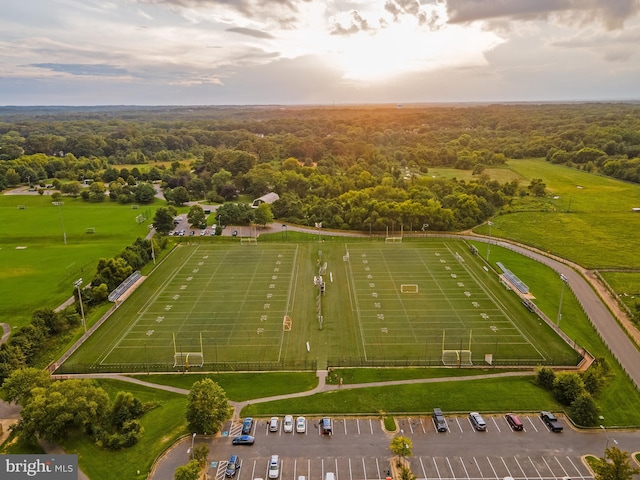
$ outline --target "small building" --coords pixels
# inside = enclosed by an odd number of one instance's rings
[[[251,204],[252,208],[256,208],[261,204],[263,203],[272,204],[279,199],[279,195],[274,192],[270,192],[254,200]]]

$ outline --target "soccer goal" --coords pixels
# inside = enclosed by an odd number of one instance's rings
[[[402,237],[385,237],[385,243],[390,244],[402,243]]]
[[[291,331],[292,327],[292,320],[289,315],[285,315],[283,321],[283,331]]]
[[[401,293],[419,293],[419,288],[417,284],[401,284]]]
[[[255,237],[242,237],[240,240],[241,245],[256,245],[257,243],[257,238]]]

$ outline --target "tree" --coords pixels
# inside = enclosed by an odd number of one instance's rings
[[[193,227],[198,227],[201,225],[206,223],[206,217],[203,208],[199,205],[192,205],[187,215],[187,220],[188,218],[189,224]]]
[[[264,226],[269,223],[273,222],[274,218],[270,205],[266,203],[261,203],[255,211],[254,220],[256,224]]]
[[[541,366],[536,369],[536,383],[544,389],[551,390],[553,387],[556,376],[554,370],[548,367]]]
[[[57,382],[53,382],[47,387],[35,387],[31,393],[32,397],[23,408],[17,428],[29,439],[39,438],[52,443],[58,443],[65,439],[72,430],[78,430],[88,433],[96,431],[102,424],[109,412],[109,397],[103,389],[94,385],[92,381],[83,379],[79,380],[74,379]]]
[[[171,198],[176,205],[181,205],[189,201],[189,194],[186,188],[182,186],[178,186],[171,191]]]
[[[412,456],[412,441],[410,438],[402,436],[394,436],[391,441],[389,448],[394,454],[402,459],[402,463],[399,462],[400,466],[403,463],[406,457]]]
[[[576,398],[570,405],[570,415],[574,422],[583,426],[595,426],[598,422],[598,409],[595,402],[590,394],[585,391]]]
[[[200,472],[201,468],[197,459],[192,460],[186,465],[181,466],[176,469],[174,475],[174,480],[198,480],[200,477]]]
[[[556,377],[554,382],[553,391],[554,397],[561,403],[565,405],[571,405],[573,401],[577,399],[579,396],[585,392],[584,384],[580,376],[575,373],[568,372],[566,373],[559,373]]]
[[[633,475],[640,474],[640,469],[630,464],[630,457],[628,453],[619,449],[614,446],[606,448],[604,458],[597,459],[593,467],[595,474],[595,480],[631,480]]]
[[[541,179],[537,178],[539,179],[532,179],[528,187],[527,187],[530,192],[535,196],[541,197],[545,195],[546,186],[545,182]]]
[[[205,467],[206,466],[209,453],[209,447],[205,442],[194,447],[193,458],[198,461],[201,467]]]
[[[174,217],[177,212],[174,207],[161,207],[156,210],[153,222],[154,228],[160,233],[165,235],[174,228]]]
[[[15,370],[11,374],[2,384],[2,388],[5,393],[7,402],[12,402],[23,405],[27,403],[31,396],[32,389],[39,387],[45,387],[52,382],[48,373],[43,370],[29,367]]]
[[[216,434],[220,429],[223,423],[231,415],[231,409],[224,391],[219,385],[209,378],[193,383],[188,398],[186,417],[189,427],[189,431],[202,434]]]
[[[154,186],[149,183],[144,182],[139,184],[135,187],[135,198],[137,202],[143,204],[152,203],[155,197],[156,192]]]

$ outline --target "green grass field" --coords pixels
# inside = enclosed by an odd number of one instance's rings
[[[138,225],[135,216],[146,213],[151,219],[156,207],[148,206],[133,210],[131,206],[110,203],[98,204],[86,203],[79,199],[63,198],[64,204],[59,207],[52,205],[50,196],[0,195],[0,217],[2,221],[0,232],[0,291],[7,293],[0,305],[0,318],[14,327],[22,326],[28,323],[34,310],[43,306],[54,308],[73,294],[73,282],[82,277],[88,282],[95,274],[95,269],[98,259],[114,256],[139,237],[147,235],[150,220]],[[95,233],[89,235],[84,231],[88,228],[95,228]]]
[[[441,364],[443,345],[446,350],[471,350],[474,363],[484,363],[485,355],[493,355],[495,361],[534,364],[553,362],[576,363],[572,351],[520,304],[516,296],[500,285],[495,274],[484,271],[482,259],[469,253],[465,242],[421,239],[393,245],[381,242],[336,240],[324,243],[261,243],[257,245],[181,244],[146,281],[66,363],[62,371],[144,369],[154,365],[173,368],[174,352],[191,352],[189,366],[194,367],[201,350],[207,368],[218,369],[222,364],[269,369],[276,365],[294,368],[308,368],[356,362],[363,365],[402,364]],[[316,312],[317,289],[312,278],[324,264],[326,292],[322,299],[322,330]],[[292,318],[292,331],[283,331],[283,319],[286,314]]]

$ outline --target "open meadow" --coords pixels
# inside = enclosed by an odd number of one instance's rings
[[[443,361],[452,365],[467,364],[470,358],[474,364],[577,364],[575,353],[521,304],[517,296],[498,281],[497,275],[484,269],[484,263],[463,241],[421,238],[394,245],[375,240],[335,239],[320,243],[260,243],[253,245],[197,243],[180,245],[63,366],[63,372],[193,369],[202,363],[207,370],[272,369],[312,369],[335,365],[441,365]],[[320,298],[321,318],[318,314],[319,287],[313,281],[321,269],[325,292]],[[286,315],[291,319],[291,330],[282,323]]]
[[[87,284],[95,274],[95,268],[99,259],[114,256],[139,237],[144,237],[149,231],[148,226],[155,210],[155,206],[142,206],[133,210],[132,206],[108,202],[98,204],[85,202],[80,199],[63,198],[63,205],[53,206],[50,195],[0,195],[0,217],[2,221],[0,232],[0,289],[3,293],[3,300],[0,304],[0,319],[14,327],[26,325],[30,321],[32,312],[42,306],[55,308],[72,295],[75,281],[82,277]],[[140,214],[150,219],[141,223],[136,220]],[[94,229],[92,233],[87,233],[87,229]]]

